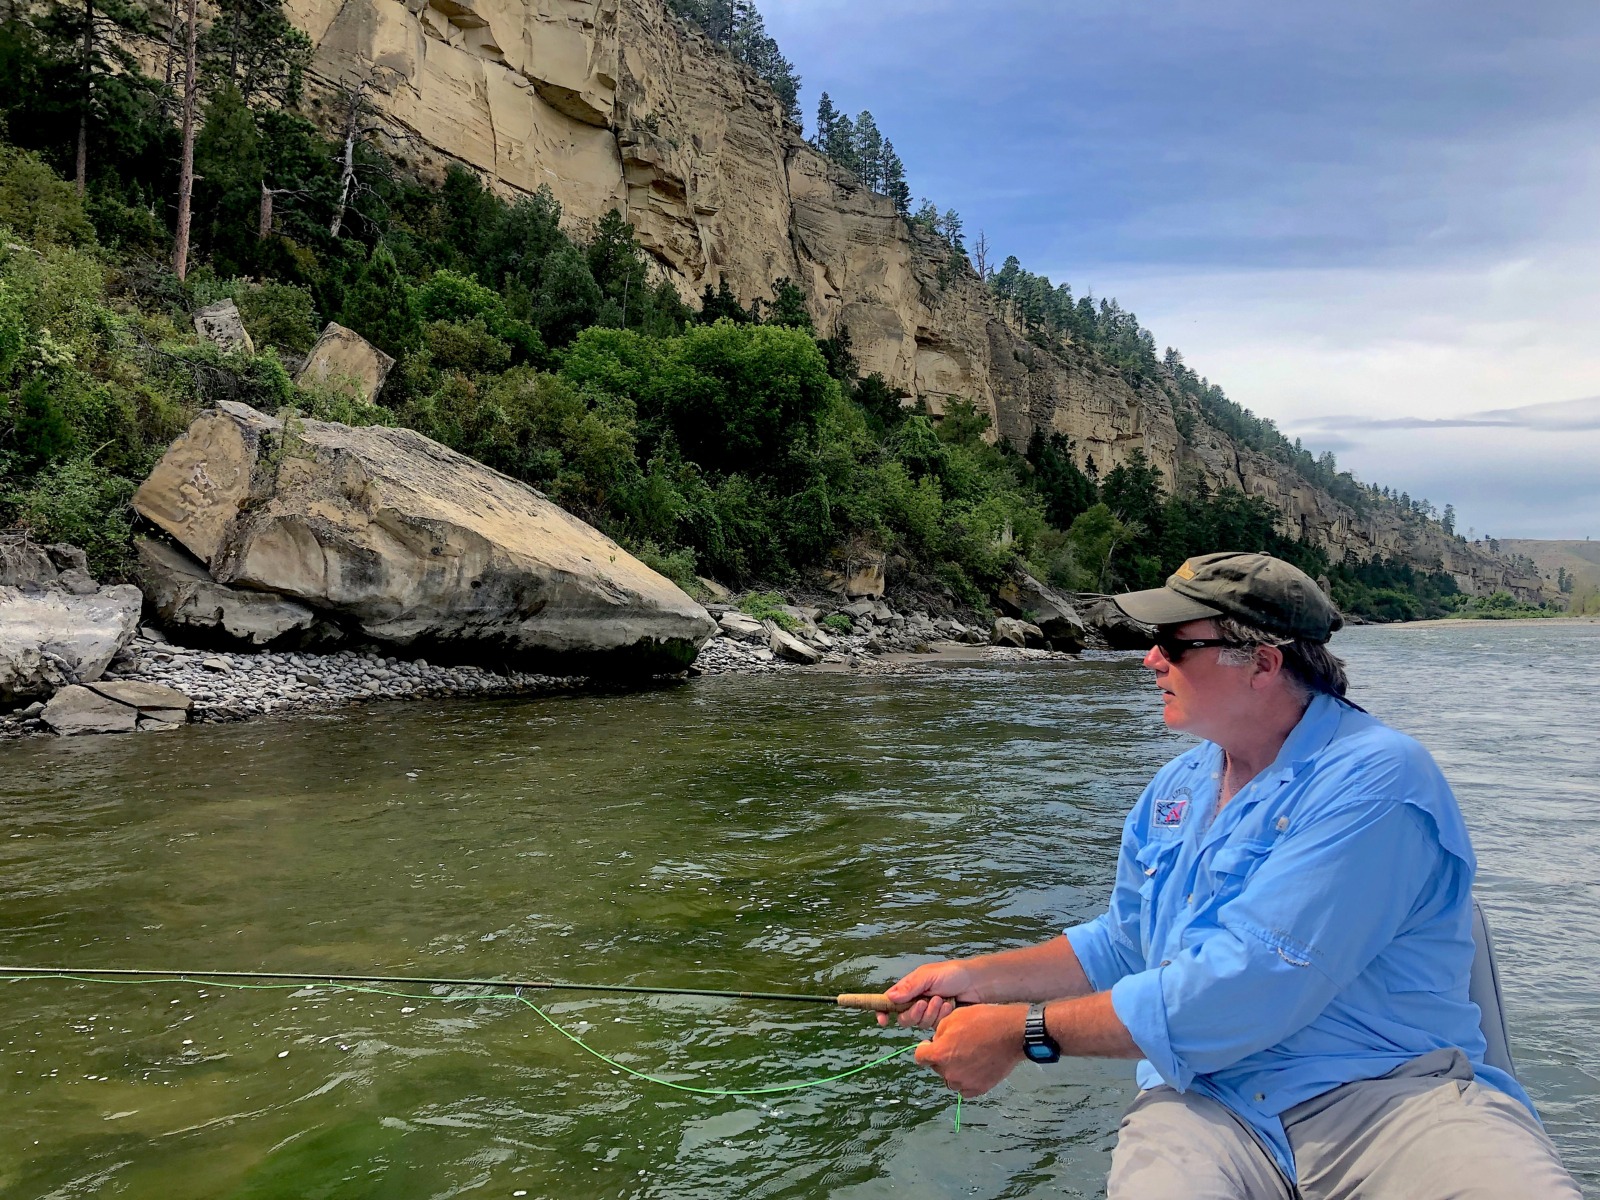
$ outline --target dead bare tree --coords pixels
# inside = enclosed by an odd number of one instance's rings
[[[371,107],[366,98],[371,76],[364,76],[353,84],[346,83],[339,92],[347,107],[342,139],[341,171],[338,195],[329,227],[330,235],[335,238],[339,236],[356,182],[356,147],[361,138],[377,129],[377,125],[364,123],[364,118],[371,116]]]
[[[981,282],[987,283],[991,269],[989,263],[990,246],[987,240],[986,232],[980,229],[978,236],[973,245],[973,264],[976,272]]]
[[[185,279],[188,263],[192,217],[191,209],[194,178],[195,112],[198,93],[197,50],[198,21],[197,0],[186,0],[185,64],[184,87],[181,115],[181,149],[177,215],[174,251],[174,270],[180,282]]]
[[[260,190],[260,200],[258,222],[258,240],[264,240],[272,235],[276,212],[276,198],[282,196],[292,196],[302,200],[307,199],[309,194],[305,190],[293,188],[271,188],[263,180]]]

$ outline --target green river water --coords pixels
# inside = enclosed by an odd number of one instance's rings
[[[1188,743],[1166,731],[1136,655],[1052,665],[932,665],[901,676],[720,677],[647,692],[495,702],[411,703],[135,736],[0,745],[0,963],[515,977],[789,991],[875,990],[924,957],[979,951],[1046,937],[1104,904],[1122,816],[1156,766]],[[687,1096],[632,1079],[587,1056],[513,1002],[200,987],[0,983],[0,1194],[9,1197],[840,1197],[1098,1196],[1121,1109],[1133,1094],[1130,1063],[1028,1065],[954,1121],[954,1096],[905,1057],[831,1085],[762,1100]],[[1457,787],[1481,856],[1479,889],[1499,938],[1517,1065],[1569,1164],[1592,1195],[1600,1195],[1600,988],[1600,756],[1594,730],[1600,625],[1542,624],[1355,629],[1339,636],[1364,704],[1430,746]],[[630,1067],[698,1086],[755,1087],[841,1072],[913,1040],[860,1014],[772,1003],[570,995],[534,998],[564,1027]]]

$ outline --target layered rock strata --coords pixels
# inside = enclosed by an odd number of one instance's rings
[[[1202,481],[1264,498],[1282,513],[1282,529],[1320,544],[1336,561],[1385,555],[1449,571],[1468,593],[1507,590],[1526,600],[1538,597],[1540,581],[1381,504],[1360,514],[1282,465],[1212,430],[1169,382],[1128,379],[1085,347],[1037,345],[1015,327],[974,274],[938,240],[907,226],[889,203],[811,149],[762,82],[672,16],[660,0],[291,0],[287,9],[315,44],[314,87],[325,99],[362,84],[389,128],[389,148],[427,174],[462,162],[510,193],[549,188],[580,233],[611,208],[620,209],[662,272],[690,296],[724,277],[745,302],[769,295],[775,278],[791,277],[805,288],[818,330],[827,335],[848,327],[863,372],[877,372],[937,413],[956,398],[974,402],[1001,436],[1023,445],[1035,429],[1065,434],[1104,471],[1141,450],[1175,488]]]

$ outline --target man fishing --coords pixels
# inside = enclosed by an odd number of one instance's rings
[[[1346,674],[1326,645],[1343,620],[1312,579],[1291,565],[1263,554],[1219,553],[1190,559],[1160,588],[1116,597],[1122,612],[1158,631],[1143,665],[1153,672],[1167,726],[1204,739],[1160,770],[1127,817],[1108,911],[1039,946],[918,967],[888,990],[904,1024],[936,1029],[915,1056],[967,1098],[989,1091],[1026,1058],[1049,1063],[1064,1055],[1137,1059],[1140,1092],[1123,1118],[1108,1183],[1109,1200],[1312,1200],[1317,1197],[1579,1198],[1524,1090],[1507,1072],[1485,1065],[1479,1009],[1469,1001],[1474,854],[1454,796],[1426,750],[1345,700]]]

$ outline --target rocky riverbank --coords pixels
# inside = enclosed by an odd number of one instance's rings
[[[115,694],[122,683],[171,690],[187,700],[189,721],[228,722],[274,714],[335,708],[373,701],[539,695],[595,686],[589,678],[432,663],[373,651],[301,652],[228,652],[174,645],[153,627],[143,626],[91,689],[75,688],[71,731],[93,730],[84,710],[97,705],[113,715],[129,702]],[[880,600],[851,603],[825,615],[819,606],[780,606],[762,621],[727,603],[708,606],[720,629],[705,645],[687,674],[694,676],[779,673],[813,667],[836,671],[891,672],[959,647],[966,658],[1067,658],[1071,656],[1015,644],[995,646],[976,617],[934,616],[919,608],[902,614]],[[47,736],[59,731],[47,719],[46,704],[42,700],[0,716],[0,738]],[[126,729],[174,729],[182,720],[134,720],[130,715]]]

